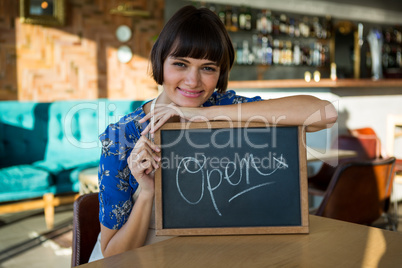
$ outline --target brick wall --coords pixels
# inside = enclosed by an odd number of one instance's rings
[[[66,24],[61,27],[54,27],[26,24],[21,23],[19,19],[19,0],[0,0],[0,100],[12,99],[24,100],[47,101],[74,99],[91,99],[102,98],[144,100],[156,96],[157,92],[156,85],[148,71],[148,57],[154,41],[163,26],[164,0],[129,0],[125,1],[151,13],[149,18],[129,17],[110,14],[110,10],[123,2],[119,0],[66,0]],[[133,31],[132,38],[123,44],[128,46],[132,49],[134,56],[129,63],[120,63],[117,58],[117,48],[122,44],[115,38],[115,32],[118,26],[123,24],[128,25]]]

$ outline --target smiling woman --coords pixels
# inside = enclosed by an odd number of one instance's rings
[[[336,111],[331,103],[311,96],[296,96],[267,100],[263,100],[258,96],[250,98],[237,95],[233,90],[227,90],[229,73],[234,61],[234,48],[225,27],[217,15],[207,8],[198,9],[193,6],[185,6],[176,12],[164,27],[153,47],[151,53],[152,77],[163,90],[157,98],[146,103],[134,112],[123,117],[118,123],[110,125],[100,137],[102,144],[110,144],[102,153],[100,161],[99,178],[99,189],[101,233],[92,255],[91,260],[113,255],[154,242],[155,238],[153,205],[155,194],[154,174],[161,164],[160,149],[153,139],[153,134],[167,122],[192,121],[211,121],[220,120],[240,122],[262,121],[271,125],[277,124],[303,126],[309,131],[315,131],[332,126],[338,117]]]

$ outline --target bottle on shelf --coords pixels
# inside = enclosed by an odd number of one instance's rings
[[[243,49],[241,44],[237,44],[236,47],[236,62],[237,64],[242,65],[243,63]]]
[[[314,35],[313,37],[320,39],[324,38],[323,37],[323,31],[322,26],[318,17],[314,17],[313,19],[313,23]]]
[[[295,19],[293,18],[289,18],[288,34],[290,37],[294,37],[295,35]]]
[[[257,23],[257,31],[263,34],[264,35],[271,34],[273,30],[273,24],[271,15],[271,11],[267,10],[263,10],[258,14]]]
[[[269,41],[268,37],[264,36],[263,38],[262,36],[262,48],[263,60],[262,64],[265,65],[272,65],[272,61],[273,53],[272,48]]]
[[[232,9],[231,16],[231,24],[232,25],[228,26],[230,31],[234,32],[238,31],[239,27],[238,17],[238,13],[237,8],[233,7]]]
[[[219,12],[218,11],[218,15],[223,24],[226,25],[226,12],[224,8],[221,8]]]
[[[273,47],[272,62],[273,64],[278,65],[280,62],[280,43],[278,39],[274,39],[273,42]]]
[[[287,40],[284,46],[285,46],[284,64],[287,65],[291,65],[293,62],[293,57],[292,42],[289,40],[288,42]]]
[[[216,14],[217,14],[216,5],[212,3],[209,3],[206,7]]]
[[[239,29],[244,30],[246,29],[246,11],[245,7],[241,7],[240,9],[239,16]]]
[[[310,53],[310,48],[307,46],[303,45],[301,48],[301,61],[302,65],[311,66]]]
[[[279,21],[278,17],[271,15],[272,17],[272,31],[274,35],[279,35],[280,33],[280,19]]]
[[[384,34],[384,42],[387,43],[391,43],[392,37],[391,38],[392,29],[390,28],[386,28],[384,31],[383,36]]]
[[[312,65],[318,67],[316,66],[321,66],[321,44],[317,42],[314,42],[313,45],[313,61]]]
[[[366,67],[367,69],[371,69],[372,67],[372,61],[371,54],[370,50],[367,50],[366,55]]]
[[[259,37],[257,34],[253,34],[252,37],[252,47],[251,52],[253,53],[254,57],[254,63],[257,64],[262,64],[262,43],[259,42]]]
[[[394,29],[396,42],[398,44],[402,44],[402,34],[401,30],[397,29]]]
[[[288,35],[289,32],[288,29],[287,16],[284,14],[280,14],[279,25],[279,31],[281,34]]]
[[[227,6],[225,12],[225,24],[226,28],[230,30],[232,26],[232,10],[230,6]]]
[[[332,17],[328,15],[326,16],[324,22],[325,20],[326,39],[328,39],[332,37],[333,31]]]
[[[300,28],[301,36],[306,38],[310,36],[310,30],[308,17],[303,17],[302,21],[301,21],[299,26]]]
[[[298,19],[295,19],[294,26],[294,36],[297,38],[299,38],[301,34],[300,32],[299,21]]]
[[[336,63],[332,62],[334,63],[331,63],[330,72],[330,76],[331,80],[336,81],[337,79],[336,67]]]
[[[245,18],[245,30],[249,30],[248,31],[252,30],[253,26],[252,28],[252,16],[251,9],[249,8],[246,9]]]
[[[389,68],[390,66],[390,60],[392,65],[392,59],[390,59],[390,46],[387,44],[385,44],[384,47],[384,49],[382,57],[382,64],[384,68]]]
[[[293,48],[293,64],[297,66],[301,64],[301,55],[300,46],[298,42],[295,42]]]
[[[322,29],[321,36],[322,34],[321,38],[323,39],[327,39],[328,37],[328,23],[327,19],[323,19],[322,22]]]
[[[242,59],[243,64],[249,65],[253,64],[253,55],[254,54],[250,53],[249,47],[249,44],[247,40],[243,40],[243,61]]]
[[[329,49],[328,45],[322,45],[321,54],[321,66],[328,66],[329,64]]]
[[[315,25],[316,23],[316,19],[318,18],[314,17],[313,18],[309,18],[308,25],[310,29],[309,34],[308,38],[309,37],[314,38],[318,38]]]

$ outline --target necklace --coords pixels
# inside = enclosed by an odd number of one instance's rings
[[[152,101],[150,109],[150,113],[152,113],[154,109],[156,102],[159,96],[159,95]]]

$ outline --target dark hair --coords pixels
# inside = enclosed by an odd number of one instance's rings
[[[189,57],[197,59],[207,59],[216,62],[220,69],[220,75],[216,87],[219,92],[225,92],[227,88],[229,73],[234,61],[234,49],[230,38],[223,24],[217,15],[207,8],[197,8],[193,6],[185,6],[176,12],[165,25],[151,51],[152,76],[158,84],[163,84],[163,66],[164,62],[169,55],[176,57]]]

